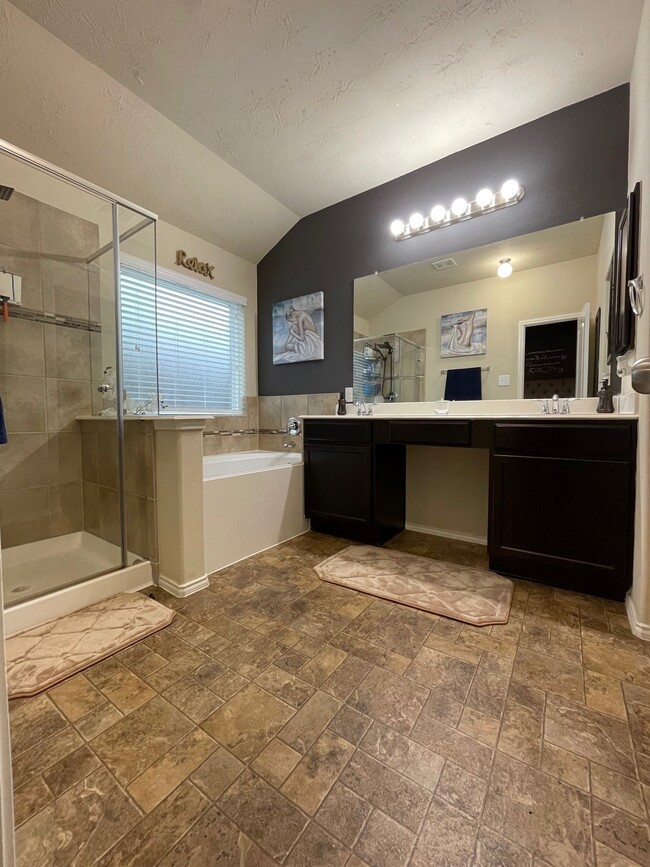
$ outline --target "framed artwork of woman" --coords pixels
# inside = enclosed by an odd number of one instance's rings
[[[324,302],[323,291],[279,302],[273,305],[273,364],[284,364],[300,362],[322,360],[324,356],[323,325],[323,306]]]

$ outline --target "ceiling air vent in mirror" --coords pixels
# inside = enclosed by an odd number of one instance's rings
[[[447,258],[431,263],[432,266],[435,270],[440,271],[446,270],[457,266],[458,263],[452,258]]]

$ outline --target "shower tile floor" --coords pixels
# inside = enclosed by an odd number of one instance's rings
[[[650,646],[631,635],[622,604],[517,581],[510,623],[479,629],[319,582],[310,567],[349,543],[311,533],[212,575],[209,589],[181,601],[155,589],[156,597],[179,612],[170,627],[37,697],[11,703],[18,865],[137,865],[247,867],[468,867],[621,867],[650,864],[647,804],[650,794]],[[481,547],[405,532],[391,544],[403,550],[463,564],[486,565]]]

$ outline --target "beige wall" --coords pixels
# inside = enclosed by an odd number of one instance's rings
[[[521,320],[579,312],[586,302],[596,304],[597,272],[597,256],[592,256],[514,273],[507,280],[495,277],[402,298],[370,321],[370,334],[378,334],[422,328],[427,330],[426,401],[443,398],[445,377],[439,372],[443,369],[479,365],[492,367],[490,372],[483,374],[483,399],[508,399],[517,398],[518,325]],[[483,356],[454,358],[440,358],[440,318],[443,314],[475,309],[488,307],[487,353]],[[500,388],[497,384],[499,374],[510,374],[511,385]]]
[[[133,90],[129,90],[5,0],[0,0],[0,31],[2,138],[152,211],[170,222],[256,263],[299,219],[292,211],[135,94],[139,87],[134,79]]]
[[[489,458],[489,451],[481,449],[458,449],[409,446],[407,450],[407,483],[406,522],[410,528],[436,532],[474,542],[485,542],[487,537]]]
[[[646,2],[642,19],[631,80],[629,185],[630,190],[638,180],[642,182],[642,211],[640,262],[640,272],[645,274],[646,284],[650,283],[650,212],[648,208],[650,191],[650,3]],[[639,396],[639,442],[638,453],[634,580],[632,596],[637,621],[645,628],[645,637],[650,638],[650,396]],[[636,357],[650,356],[650,303],[646,299],[646,309],[637,324]],[[629,387],[629,383],[624,383],[624,388]]]

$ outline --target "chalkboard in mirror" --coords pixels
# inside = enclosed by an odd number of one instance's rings
[[[575,318],[562,321],[550,322],[526,327],[525,334],[524,361],[524,398],[547,398],[557,394],[561,397],[572,397],[576,395],[577,350],[578,322]]]

